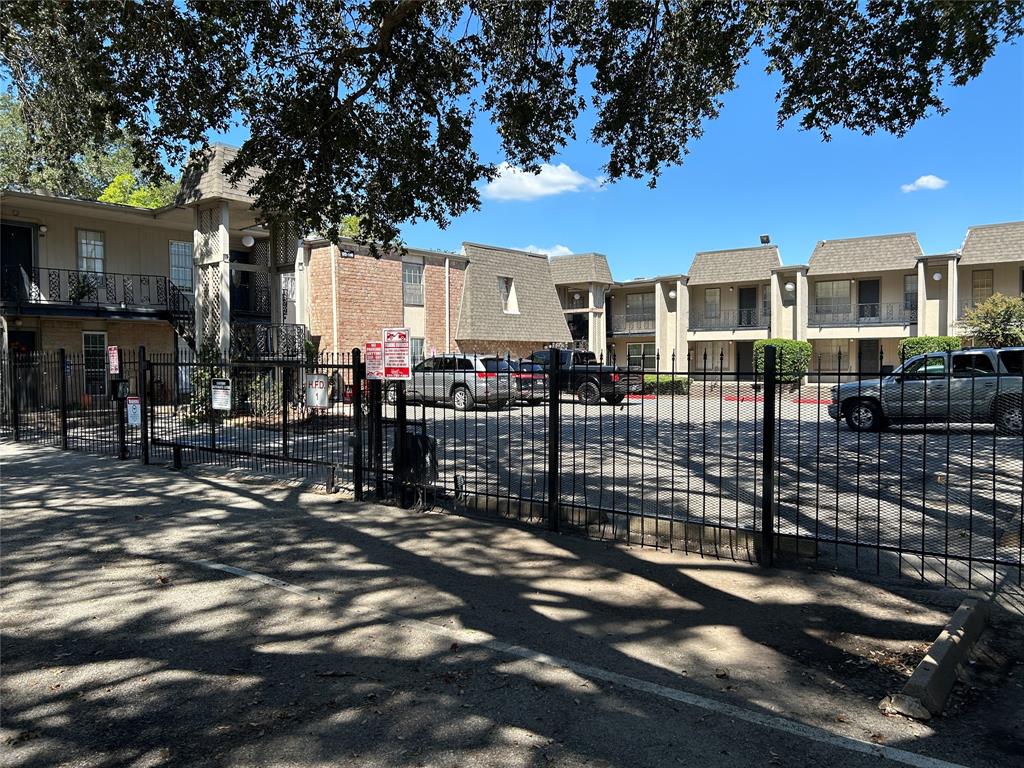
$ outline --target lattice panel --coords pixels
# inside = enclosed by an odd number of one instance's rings
[[[271,245],[273,261],[273,265],[277,266],[291,264],[295,262],[299,239],[297,226],[291,223],[275,224],[271,226]]]
[[[200,264],[220,254],[217,247],[219,243],[219,223],[216,209],[212,208],[201,209],[197,213],[197,229],[200,235],[198,246],[196,250],[196,258]]]
[[[220,339],[221,309],[220,301],[221,267],[219,263],[199,266],[199,284],[196,296],[199,325],[199,345],[209,343],[219,347]]]
[[[250,263],[254,265],[266,266],[270,266],[270,243],[269,239],[256,240],[250,251]]]

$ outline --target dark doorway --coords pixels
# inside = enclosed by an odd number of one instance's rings
[[[14,224],[3,222],[0,226],[0,282],[3,286],[0,290],[0,298],[6,301],[18,301],[22,291],[27,291],[32,279],[34,263],[34,248],[35,234],[31,226]]]
[[[739,311],[738,325],[742,327],[749,327],[757,325],[757,287],[745,287],[739,289],[738,303]]]
[[[736,342],[736,369],[739,377],[744,379],[753,378],[754,370],[753,341],[744,341],[742,342]]]
[[[876,278],[875,280],[862,280],[858,281],[858,318],[863,319],[876,319],[880,317],[880,310],[879,299],[880,293],[879,282]]]
[[[572,338],[574,342],[589,342],[589,329],[588,314],[584,313],[574,313],[567,316],[568,325]]]
[[[858,343],[858,362],[859,372],[867,374],[877,374],[880,370],[880,343],[878,339],[861,339]]]

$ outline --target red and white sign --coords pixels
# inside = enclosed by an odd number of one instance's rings
[[[388,380],[411,380],[411,351],[410,332],[408,328],[385,328],[382,335],[383,341],[383,356],[384,378]]]
[[[108,346],[107,349],[109,373],[113,375],[119,374],[120,370],[119,369],[119,350],[117,346]]]
[[[365,364],[366,376],[367,380],[384,380],[383,346],[381,342],[365,342],[363,358]]]

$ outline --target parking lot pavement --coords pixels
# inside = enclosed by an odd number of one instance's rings
[[[876,701],[896,689],[962,594],[940,591],[905,591],[825,573],[760,570],[752,566],[623,548],[450,515],[416,513],[301,492],[296,487],[243,484],[211,475],[195,476],[45,448],[3,444],[3,759],[3,765],[510,765],[831,765],[1006,766],[1019,747],[1002,716],[1004,687],[980,687],[969,709],[923,724],[881,716]]]

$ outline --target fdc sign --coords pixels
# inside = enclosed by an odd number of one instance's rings
[[[306,378],[306,406],[310,408],[329,408],[329,377],[325,374],[309,374]]]

